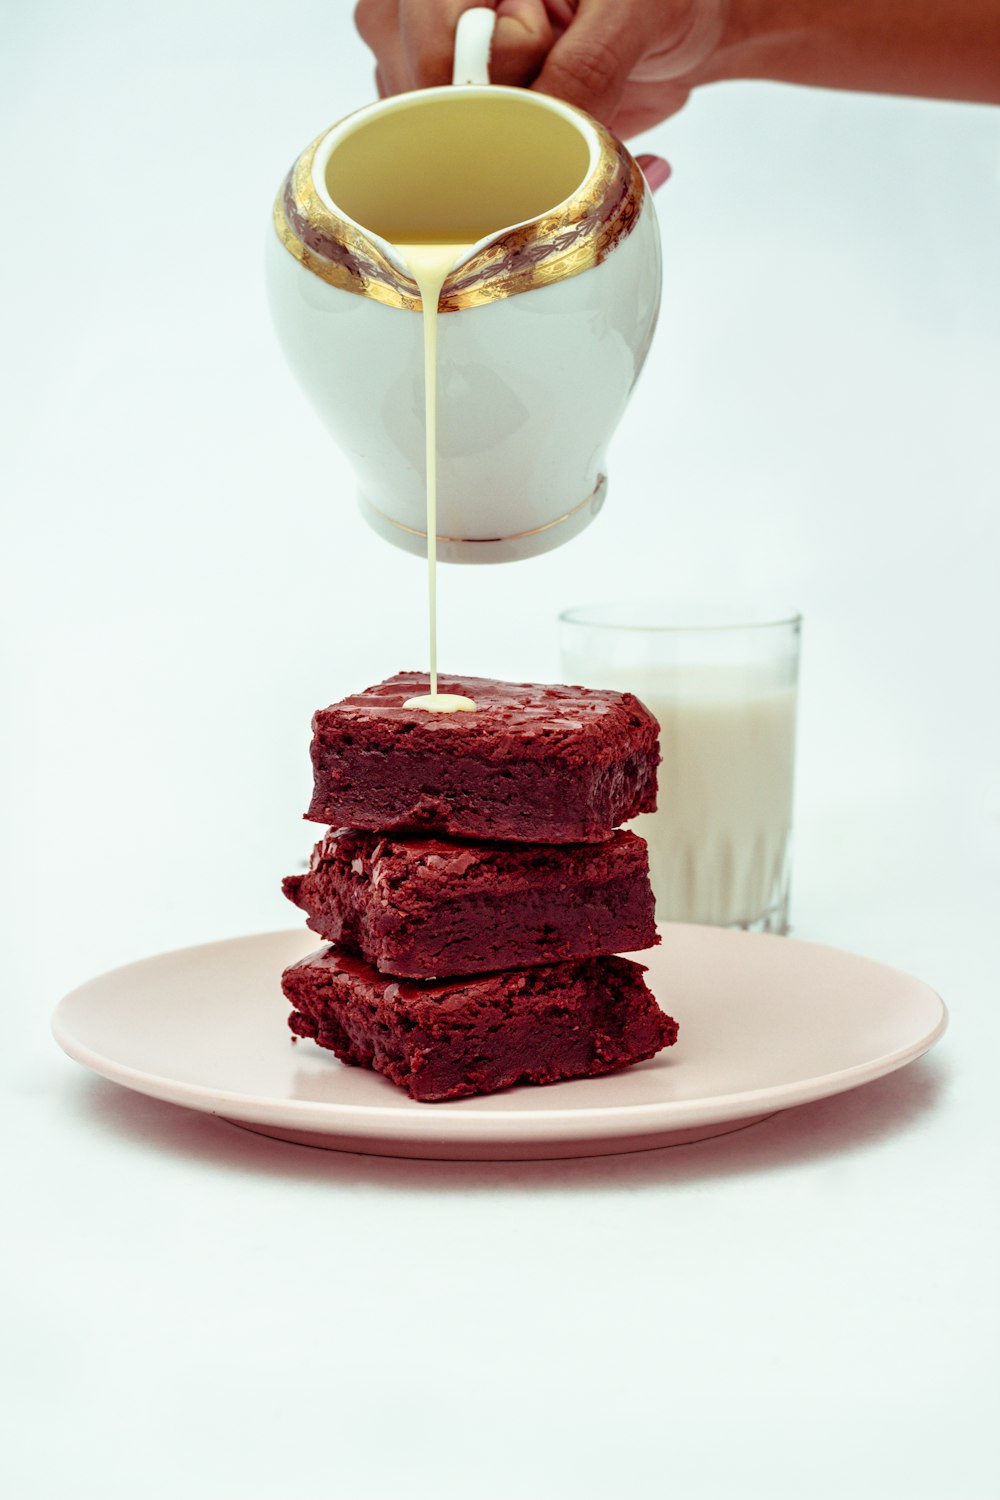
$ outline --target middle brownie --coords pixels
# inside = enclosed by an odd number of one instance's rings
[[[284,894],[307,913],[307,925],[324,938],[360,955],[381,972],[411,978],[436,978],[638,951],[658,943],[645,841],[630,832],[618,831],[599,844],[543,845],[470,842],[342,829],[332,830],[316,845],[308,873],[286,877]]]

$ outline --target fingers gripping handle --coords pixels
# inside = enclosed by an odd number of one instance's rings
[[[489,61],[497,12],[491,7],[477,6],[462,13],[457,23],[454,52],[453,85],[488,85],[490,81],[489,72]]]
[[[461,13],[456,27],[452,84],[484,86],[490,83],[489,68],[490,56],[497,17],[495,9],[485,6],[475,6]],[[670,168],[667,162],[655,156],[645,155],[637,159],[646,176],[651,190],[656,191],[670,175]],[[716,15],[728,0],[704,0],[706,7]]]

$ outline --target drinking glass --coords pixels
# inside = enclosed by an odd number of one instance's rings
[[[788,932],[789,890],[798,671],[801,616],[760,619],[718,610],[679,613],[665,603],[632,602],[572,608],[560,614],[560,641],[565,682],[630,691],[645,703],[659,722],[661,754],[657,812],[634,819],[630,826],[648,841],[657,918],[780,933]]]

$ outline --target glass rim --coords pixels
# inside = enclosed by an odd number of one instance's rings
[[[784,628],[801,629],[803,614],[799,611],[769,618],[740,620],[712,623],[635,623],[618,619],[598,618],[600,612],[629,611],[639,610],[648,605],[651,610],[662,607],[662,601],[645,600],[635,601],[620,600],[576,606],[560,611],[558,618],[559,624],[625,632],[662,634],[667,635],[725,633],[774,630]]]

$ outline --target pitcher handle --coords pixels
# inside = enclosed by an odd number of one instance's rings
[[[459,17],[456,29],[454,50],[453,85],[486,85],[490,84],[489,63],[497,12],[491,7],[477,6],[463,12]]]

